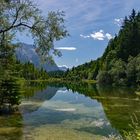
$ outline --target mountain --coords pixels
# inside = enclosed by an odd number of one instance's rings
[[[35,67],[39,68],[43,67],[42,68],[49,72],[50,71],[57,71],[59,70],[58,66],[54,63],[52,65],[52,63],[48,61],[42,64],[38,55],[37,54],[35,50],[36,47],[34,45],[24,44],[26,43],[21,43],[20,42],[19,47],[16,48],[16,55],[18,59],[19,60],[24,63],[26,62],[30,62],[34,64],[35,66]]]

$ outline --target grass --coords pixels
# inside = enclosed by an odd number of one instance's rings
[[[97,83],[97,81],[95,80],[82,80],[82,82],[94,84],[95,83]]]

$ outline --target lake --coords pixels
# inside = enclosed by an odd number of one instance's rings
[[[19,112],[11,115],[0,115],[0,140],[64,140],[104,140],[111,135],[118,136],[123,136],[123,131],[133,131],[130,125],[134,124],[133,123],[133,117],[137,116],[138,120],[140,117],[140,96],[136,94],[135,90],[130,88],[123,88],[103,87],[93,84],[73,83],[65,84],[61,84],[55,83],[51,84],[43,83],[39,84],[35,83],[29,83],[24,88],[22,94],[22,98],[21,103],[19,106]]]

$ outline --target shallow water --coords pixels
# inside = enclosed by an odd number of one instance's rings
[[[0,139],[11,140],[90,140],[97,139],[101,140],[110,135],[121,135],[123,130],[130,130],[129,125],[127,125],[131,123],[131,118],[134,112],[138,117],[140,114],[140,101],[139,96],[135,94],[134,90],[127,89],[101,88],[94,85],[82,85],[76,86],[69,88],[68,86],[62,85],[56,86],[52,85],[39,90],[32,91],[28,90],[28,97],[26,91],[24,97],[19,107],[20,113],[8,116],[0,116]]]

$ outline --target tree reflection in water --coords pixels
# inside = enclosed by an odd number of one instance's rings
[[[82,94],[85,96],[89,97],[95,101],[95,100],[101,103],[103,109],[106,116],[112,127],[116,129],[119,133],[123,135],[124,130],[128,132],[133,132],[133,128],[129,126],[132,125],[132,121],[131,117],[134,113],[136,114],[139,121],[140,115],[140,96],[136,95],[135,93],[135,89],[125,88],[103,87],[96,85],[80,83],[67,83],[69,84],[63,83],[50,83],[52,84],[46,83],[28,83],[26,88],[24,87],[25,91],[24,95],[27,100],[33,103],[41,103],[36,105],[39,105],[45,102],[43,101],[49,100],[54,96],[55,96],[58,89],[62,89],[63,86],[64,88],[69,90],[69,89],[75,93]],[[17,113],[9,116],[0,116],[0,139],[7,136],[7,138],[12,137],[17,139],[21,139],[22,135],[26,135],[26,132],[25,132],[21,129],[26,126],[24,121],[26,121],[21,117],[25,117],[26,113],[31,113],[38,110],[38,106],[29,107],[28,104],[23,104],[20,111],[21,111],[22,115],[18,114]],[[11,79],[7,80],[3,80],[0,84],[1,85],[0,92],[0,98],[1,112],[6,110],[7,108],[7,113],[11,107],[19,104],[20,96],[19,92],[19,88],[15,81]],[[95,131],[92,127],[88,127],[86,126],[83,128],[77,131],[90,133],[92,134],[96,132]],[[47,119],[53,119],[52,115],[53,116],[55,117],[55,115],[48,114],[49,118]],[[43,123],[47,121],[46,117],[45,115],[45,120],[41,119]],[[32,121],[33,118],[28,116],[27,122],[28,119]],[[55,121],[60,118],[57,116],[53,121]],[[41,123],[41,120],[37,121]],[[97,133],[101,133],[100,131]],[[67,119],[67,116],[63,116],[66,117]]]
[[[105,113],[113,128],[114,128],[119,131],[123,136],[124,132],[124,131],[131,132],[135,131],[131,126],[133,125],[132,118],[132,116],[135,114],[137,117],[139,123],[140,121],[140,96],[135,93],[136,89],[135,88],[121,87],[100,86],[99,85],[83,83],[60,83],[62,84],[55,83],[51,83],[52,86],[62,87],[66,87],[68,89],[72,90],[73,92],[77,92],[91,98],[91,99],[96,100],[101,103]]]

